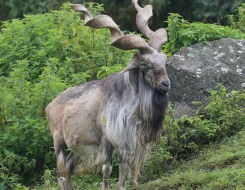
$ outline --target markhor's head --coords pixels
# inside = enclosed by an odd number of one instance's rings
[[[142,73],[143,78],[145,81],[147,85],[158,90],[163,93],[169,92],[170,88],[170,82],[168,77],[167,74],[165,66],[166,65],[167,57],[166,55],[153,49],[153,53],[149,54],[142,54],[139,52],[136,53],[134,57],[129,64],[125,69],[123,72],[126,72],[132,70],[137,70]]]
[[[146,84],[153,88],[154,88],[163,93],[165,93],[170,90],[170,82],[168,78],[165,66],[166,65],[167,57],[161,50],[163,44],[167,42],[167,34],[165,29],[161,28],[154,32],[149,29],[148,25],[148,21],[152,16],[152,6],[148,5],[143,8],[138,5],[138,0],[131,0],[134,6],[138,13],[136,19],[136,24],[138,28],[145,37],[149,39],[149,41],[147,44],[142,38],[135,34],[123,35],[121,31],[115,23],[109,16],[105,15],[101,15],[94,17],[91,15],[83,5],[78,4],[70,5],[74,10],[83,12],[85,16],[85,25],[96,29],[103,28],[109,28],[111,33],[111,45],[117,48],[125,50],[138,49],[139,51],[134,57],[126,68],[123,72],[126,72],[131,70],[136,69],[141,72]]]

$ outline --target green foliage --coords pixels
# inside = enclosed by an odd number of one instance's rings
[[[162,27],[167,27],[158,20],[166,20],[169,13],[178,13],[183,16],[191,22],[196,22],[198,21],[206,23],[217,23],[223,25],[227,25],[227,19],[228,15],[236,13],[236,8],[242,4],[245,0],[221,0],[191,0],[187,1],[183,0],[177,0],[173,1],[167,0],[156,1],[150,0],[142,0],[138,3],[143,7],[146,5],[151,4],[153,7],[153,19],[149,20],[149,25],[154,31]],[[0,3],[0,20],[2,21],[9,20],[15,18],[23,18],[25,14],[41,14],[46,13],[50,10],[57,10],[62,4],[68,2],[65,0],[41,0],[37,1],[29,0],[2,0]],[[96,2],[104,5],[106,11],[113,19],[116,23],[120,25],[123,30],[136,31],[136,27],[135,22],[136,11],[133,7],[130,1],[108,0],[86,0],[82,1],[74,0],[69,0],[70,3],[80,3],[85,5],[88,2]]]
[[[60,189],[60,186],[55,183],[56,181],[56,175],[57,177],[56,171],[48,170],[46,170],[45,173],[44,177],[44,181],[45,189],[50,190],[56,190]],[[55,188],[54,186],[55,184]]]
[[[231,14],[235,12],[235,8],[240,5],[245,1],[243,0],[230,1],[226,0],[221,1],[219,0],[196,0],[193,5],[194,9],[194,11],[193,13],[198,20],[203,22],[206,23],[206,22],[211,23],[218,23],[219,25],[221,24],[221,20],[227,20],[229,14]]]
[[[1,163],[0,164],[0,188],[3,190],[10,188],[12,189],[17,185],[18,179],[19,181],[18,175],[10,173],[8,173],[8,169]]]
[[[17,18],[23,18],[25,14],[42,14],[47,12],[50,10],[58,9],[64,3],[68,1],[62,0],[57,1],[55,0],[41,0],[37,1],[29,0],[3,0],[5,1],[0,1],[0,20],[3,21],[12,19]],[[75,3],[78,1],[72,0],[70,0],[71,3]]]
[[[19,60],[28,59],[28,65],[30,80],[36,80],[43,70],[48,59],[52,64],[52,69],[57,72],[57,76],[61,77],[66,82],[71,84],[73,79],[72,74],[75,77],[83,77],[80,82],[84,82],[97,79],[97,73],[100,67],[105,66],[111,67],[123,63],[132,56],[132,51],[123,51],[110,46],[110,33],[108,29],[95,30],[80,24],[79,23],[80,19],[78,14],[71,10],[68,4],[65,4],[61,11],[55,11],[41,15],[26,15],[25,19],[19,20],[15,19],[11,21],[4,22],[1,35],[0,36],[0,52],[1,56],[0,61],[1,75],[8,76],[12,64]],[[99,5],[91,3],[86,7],[93,13],[99,14],[104,9]]]
[[[60,11],[55,11],[41,15],[27,15],[24,19],[20,20],[15,19],[11,21],[4,22],[0,36],[0,148],[0,189],[15,188],[23,189],[26,188],[17,183],[30,183],[41,179],[41,175],[45,169],[52,169],[56,167],[52,138],[47,122],[45,111],[45,107],[61,92],[71,86],[78,85],[87,81],[94,80],[105,77],[106,75],[123,69],[125,64],[132,57],[133,51],[123,51],[110,46],[110,31],[106,29],[95,30],[80,24],[79,14],[72,11],[68,3],[62,7]],[[101,5],[91,3],[87,6],[92,14],[99,14],[103,9]],[[44,183],[49,183],[46,179]]]
[[[66,87],[66,83],[56,76],[54,74],[51,67],[47,66],[38,78],[40,82],[34,83],[29,82],[28,62],[26,59],[21,61],[17,61],[15,65],[13,65],[13,70],[9,72],[10,77],[1,77],[4,85],[0,87],[0,97],[1,101],[0,105],[1,109],[1,122],[0,145],[1,149],[0,156],[0,161],[3,167],[8,168],[2,173],[9,174],[18,174],[21,181],[27,180],[37,180],[44,167],[55,167],[53,150],[51,149],[52,145],[51,135],[47,126],[44,109],[49,102],[57,96],[58,92],[63,91]]]
[[[175,13],[170,13],[170,15],[167,20],[168,26],[166,29],[168,33],[168,37],[169,42],[165,44],[164,48],[164,52],[170,57],[175,53],[178,52],[181,47],[186,47],[197,43],[200,42],[207,44],[208,42],[222,38],[224,38],[245,39],[245,34],[243,33],[239,30],[235,30],[228,27],[221,26],[213,24],[205,24],[197,22],[193,23],[189,23],[188,21],[183,19],[179,14]]]
[[[179,123],[181,127],[185,128],[185,134],[180,137],[184,139],[197,144],[203,144],[207,143],[211,141],[218,140],[227,135],[231,135],[240,130],[245,126],[245,94],[238,91],[232,91],[228,93],[225,88],[220,84],[216,90],[212,90],[209,98],[209,102],[207,106],[203,109],[199,107],[195,116],[188,118],[184,115]]]
[[[26,14],[30,15],[37,14],[37,13],[41,14],[46,13],[50,10],[57,10],[62,4],[68,2],[65,0],[41,0],[37,1],[29,0],[5,0],[0,2],[0,20],[3,21],[16,18],[23,18]],[[130,1],[124,1],[110,0],[112,1],[104,0],[87,0],[85,1],[69,0],[70,3],[75,4],[85,4],[89,2],[95,2],[100,4],[104,4],[107,11],[110,10],[110,15],[117,23],[121,25],[124,30],[129,30],[136,29],[136,27],[133,20],[132,13],[136,12],[133,7]],[[169,0],[155,1],[147,0],[143,0],[141,5],[144,6],[150,4],[154,6],[154,14],[161,18],[162,14],[167,11],[163,12],[169,4]]]
[[[240,6],[242,7],[238,7],[238,14],[234,16],[235,15],[229,15],[228,20],[231,27],[231,28],[238,29],[244,32],[245,32],[245,3],[244,3]]]
[[[245,132],[243,127],[242,131],[232,137],[228,137],[224,138],[221,142],[212,143],[200,149],[200,153],[198,156],[194,155],[190,157],[188,161],[178,161],[175,168],[170,168],[157,180],[142,185],[131,189],[139,189],[141,190],[152,189],[166,190],[164,189],[180,189],[184,190],[195,189],[205,190],[207,189],[211,190],[224,189],[244,189],[245,181],[245,169],[244,165],[245,161],[245,152],[244,147],[245,143]]]
[[[167,146],[168,144],[168,138],[165,136],[161,136],[157,141],[157,142],[152,145],[148,160],[147,160],[140,178],[141,183],[146,182],[150,181],[148,180],[153,180],[155,179],[165,172],[166,172],[166,168],[168,167],[169,161],[173,160],[174,158],[170,151],[171,150],[169,146]]]
[[[206,107],[201,106],[201,102],[196,102],[197,110],[195,115],[191,117],[183,116],[179,119],[174,119],[173,114],[176,112],[171,108],[171,104],[169,105],[164,122],[164,126],[165,132],[164,136],[160,136],[157,142],[152,146],[152,150],[146,163],[145,169],[140,178],[141,182],[145,182],[154,179],[167,172],[171,168],[176,167],[176,160],[179,160],[187,158],[192,154],[196,154],[203,146],[212,142],[219,141],[224,137],[232,135],[244,129],[245,125],[245,93],[237,91],[227,92],[223,85],[219,85],[216,90],[212,90],[209,98],[209,102]]]

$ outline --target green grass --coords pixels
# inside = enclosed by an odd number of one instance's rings
[[[138,189],[142,190],[151,189],[163,190],[174,189],[183,190],[200,189],[207,190],[226,189],[245,189],[245,131],[242,131],[232,137],[223,139],[223,141],[219,143],[213,143],[207,146],[202,150],[198,156],[194,156],[188,161],[181,161],[178,167],[165,173],[160,179],[133,188],[131,189]]]

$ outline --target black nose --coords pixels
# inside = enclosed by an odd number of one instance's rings
[[[162,85],[166,87],[169,87],[170,83],[169,81],[165,81],[161,83],[163,84]]]

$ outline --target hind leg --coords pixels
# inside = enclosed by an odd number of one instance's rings
[[[62,177],[60,177],[60,182],[63,190],[73,190],[72,179],[72,177],[71,177],[75,167],[76,166],[79,159],[79,158],[74,152],[70,152],[70,153],[66,160],[66,164],[65,166],[66,172],[63,174],[66,174]]]
[[[66,151],[67,147],[63,138],[58,135],[54,136],[54,145],[57,161],[57,168],[59,177],[59,181],[61,185],[61,189],[64,190],[73,190],[72,181],[71,176],[75,166],[76,166],[78,160],[78,156],[71,152],[67,158],[67,156]]]
[[[113,148],[111,144],[106,138],[102,137],[100,147],[100,158],[103,164],[102,169],[103,177],[102,190],[109,190],[109,183],[110,175],[112,171],[112,165],[111,167],[112,159]]]
[[[112,168],[111,163],[106,163],[105,165],[104,163],[102,167],[103,177],[102,190],[109,190],[109,183],[110,175],[112,171]]]

